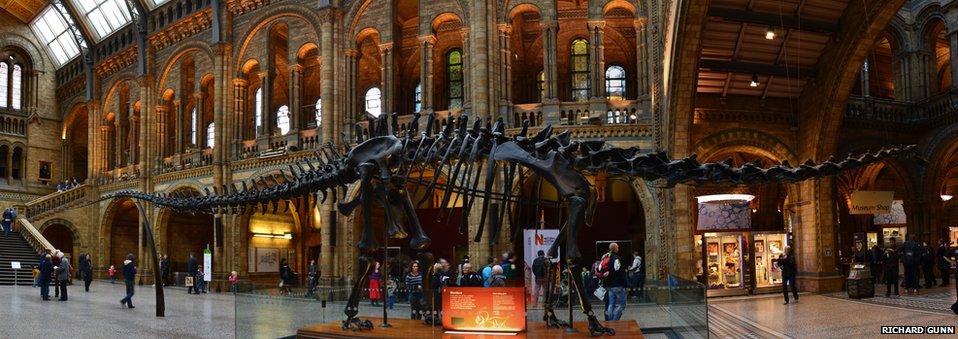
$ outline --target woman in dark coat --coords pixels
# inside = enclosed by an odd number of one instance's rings
[[[895,295],[900,297],[898,279],[899,281],[899,269],[900,257],[894,242],[886,248],[883,255],[883,274],[886,287],[886,297],[890,297],[891,289],[894,286]]]
[[[797,272],[796,263],[793,250],[790,246],[786,246],[784,252],[777,261],[782,273],[782,285],[783,293],[786,306],[789,302],[788,289],[790,285],[796,304],[799,299],[796,282],[796,274]]]
[[[293,279],[292,276],[293,274],[291,268],[290,268],[286,259],[282,259],[280,265],[280,294],[285,295],[289,294],[290,290],[290,285]]]
[[[85,292],[89,292],[89,288],[92,281],[93,276],[92,265],[92,260],[90,254],[81,254],[79,265],[79,270],[82,276],[84,282]]]

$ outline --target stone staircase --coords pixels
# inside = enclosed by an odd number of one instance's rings
[[[32,286],[33,280],[31,266],[38,263],[37,251],[33,247],[19,231],[14,231],[5,236],[0,231],[0,285],[11,285]],[[17,270],[13,269],[11,263],[20,261],[21,269]]]

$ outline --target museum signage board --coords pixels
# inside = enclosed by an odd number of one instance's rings
[[[500,332],[522,332],[526,330],[525,293],[523,287],[445,287],[442,292],[442,322],[444,329],[452,331]]]
[[[849,213],[854,215],[857,214],[886,214],[891,212],[893,197],[894,199],[894,191],[856,191],[852,193],[849,206]]]

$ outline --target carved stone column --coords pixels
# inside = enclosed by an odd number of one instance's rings
[[[242,153],[242,141],[255,137],[247,134],[254,127],[249,125],[253,122],[251,117],[246,114],[247,101],[247,93],[248,81],[242,78],[234,78],[232,82],[233,84],[233,112],[235,124],[234,125],[235,131],[229,136],[232,140],[232,153],[230,157],[234,158]]]
[[[866,58],[861,68],[859,79],[860,83],[861,90],[861,94],[866,97],[870,96],[869,75],[869,69],[872,65],[870,59]]]
[[[421,97],[421,104],[422,114],[426,115],[434,111],[433,104],[434,89],[433,80],[434,76],[433,71],[433,54],[434,46],[437,41],[435,35],[428,35],[418,37],[420,48],[420,75]],[[423,122],[421,129],[425,126]],[[420,120],[425,121],[425,119]]]
[[[130,166],[137,164],[139,160],[139,138],[141,126],[140,123],[141,118],[135,114],[131,114],[129,120],[129,135],[128,140],[129,140],[127,160],[127,165]]]
[[[958,84],[958,29],[950,29],[948,33],[949,49],[949,59],[951,74],[951,82],[953,90]],[[951,10],[955,10],[953,5]]]
[[[590,98],[599,98],[603,99],[606,97],[605,78],[604,39],[604,31],[605,21],[597,20],[588,22],[588,26],[590,34],[589,65],[591,88]]]
[[[328,13],[322,20],[320,35],[321,64],[320,75],[320,96],[323,101],[321,109],[322,123],[328,126],[317,126],[320,130],[322,143],[334,141],[335,124],[333,106],[335,100],[333,92],[334,88],[334,41],[333,26],[334,16]],[[323,268],[320,273],[325,276],[330,276],[334,273],[332,268],[334,263],[333,256],[332,231],[336,226],[332,216],[336,214],[332,199],[328,199],[326,203],[318,205],[320,217],[319,225],[320,231],[320,254],[319,263]],[[355,52],[352,57],[347,57],[347,81],[353,81],[353,75],[348,69],[355,66]],[[347,91],[347,93],[355,93],[355,91]]]
[[[557,31],[558,27],[557,22],[553,19],[546,19],[541,22],[543,33],[543,67],[545,96],[542,101],[544,124],[559,124],[559,113],[558,84],[557,67],[557,57],[556,53],[557,43]]]
[[[195,102],[194,108],[190,113],[190,120],[187,122],[192,126],[189,143],[191,149],[201,149],[203,144],[203,138],[205,131],[203,121],[203,117],[205,109],[205,97],[203,91],[198,91],[193,94]],[[193,118],[193,112],[197,113],[194,120]]]
[[[498,94],[499,116],[504,118],[509,125],[515,127],[511,124],[517,123],[512,121],[512,101],[513,97],[512,78],[512,58],[511,42],[512,26],[508,24],[499,24],[498,27],[499,37],[498,35],[500,50],[499,57],[500,61],[498,71],[500,75],[498,86]]]
[[[346,72],[345,76],[346,80],[346,103],[344,111],[345,116],[341,128],[354,138],[352,124],[360,114],[359,108],[360,106],[358,99],[359,95],[358,80],[358,58],[359,54],[356,49],[347,49],[346,54],[345,68]]]
[[[124,118],[122,114],[118,114],[113,121],[113,139],[112,141],[114,145],[113,160],[111,164],[113,167],[118,169],[124,167],[123,154],[125,147],[124,143],[125,135],[123,128],[123,122]],[[119,171],[117,171],[114,176],[118,176]]]
[[[393,66],[393,42],[387,42],[379,45],[381,60],[381,80],[382,100],[381,108],[383,114],[390,114],[395,111],[394,100],[395,102],[394,87],[395,83],[393,75],[394,75]]]
[[[173,154],[182,154],[185,149],[185,143],[183,130],[187,124],[184,120],[184,116],[183,109],[184,103],[180,99],[176,100],[173,100],[173,110],[175,117],[174,119],[175,123],[175,144],[173,150]]]
[[[639,99],[648,99],[650,96],[650,91],[649,80],[650,76],[649,61],[649,55],[648,32],[646,26],[648,20],[644,17],[641,17],[633,22],[636,32],[636,44],[637,58],[636,75],[638,94]]]
[[[307,119],[302,112],[302,97],[301,93],[302,87],[302,75],[304,67],[299,64],[294,64],[289,66],[290,72],[289,91],[290,127],[290,131],[293,132],[298,131],[302,129],[304,119]]]
[[[154,140],[157,152],[156,152],[154,161],[156,164],[157,168],[162,167],[163,159],[168,150],[168,145],[167,124],[169,124],[169,108],[165,105],[156,105],[154,111],[154,115],[156,122],[155,126],[156,136]]]
[[[462,71],[463,83],[463,100],[462,109],[467,112],[473,111],[474,98],[473,97],[473,87],[472,80],[474,76],[473,72],[479,72],[475,68],[479,66],[473,64],[473,59],[472,54],[477,54],[472,52],[473,42],[469,35],[470,29],[463,27],[460,31],[463,41],[463,47],[462,62],[464,66]],[[488,53],[486,50],[481,53]],[[484,83],[476,83],[480,85]],[[478,113],[484,115],[485,113]]]
[[[795,249],[797,260],[799,285],[802,290],[816,292],[828,292],[841,290],[843,278],[837,268],[837,253],[838,249],[834,248],[836,231],[834,203],[832,197],[832,178],[825,178],[805,181],[799,184],[801,189],[800,196],[790,210],[794,208],[797,213],[792,219],[792,229],[795,239],[795,243],[790,245]]]
[[[104,150],[101,154],[101,158],[100,163],[104,165],[101,169],[100,176],[103,177],[105,172],[110,170],[110,154],[108,145],[109,145],[111,141],[110,128],[111,130],[110,122],[106,120],[102,120],[99,128],[100,144],[104,146]],[[8,173],[8,182],[10,179],[12,171],[12,165],[11,161],[12,157],[7,157],[7,168],[11,169]]]
[[[256,137],[271,136],[272,127],[270,123],[270,110],[272,97],[271,93],[272,91],[272,84],[271,77],[268,76],[268,72],[264,71],[258,74],[260,79],[262,95],[261,110],[262,114],[259,121],[259,126],[256,130]]]

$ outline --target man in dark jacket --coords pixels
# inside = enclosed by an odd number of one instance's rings
[[[880,278],[882,273],[884,252],[877,244],[872,247],[872,256],[873,260],[871,264],[871,272],[874,284],[880,284],[881,282]]]
[[[483,287],[483,280],[482,276],[473,270],[471,263],[465,263],[462,267],[462,273],[459,280],[459,286],[464,287]]]
[[[920,255],[918,243],[914,240],[915,236],[910,234],[907,241],[902,246],[900,252],[901,260],[904,265],[905,277],[904,286],[907,293],[910,289],[913,293],[917,293],[918,283],[918,267],[920,263]]]
[[[608,298],[608,304],[606,310],[606,316],[607,320],[612,321],[620,320],[623,312],[626,306],[626,289],[628,286],[627,267],[622,259],[619,255],[619,245],[613,242],[609,245],[608,276],[604,279],[603,284],[607,290]]]
[[[921,256],[920,256],[922,271],[924,278],[924,288],[931,288],[937,285],[937,283],[934,272],[935,262],[935,251],[931,248],[927,242],[923,242],[920,250]]]
[[[892,287],[894,287],[895,294],[896,296],[900,295],[898,283],[899,275],[899,268],[900,258],[895,239],[893,237],[887,245],[883,254],[883,275],[886,288],[886,297],[890,297]]]
[[[161,271],[160,279],[162,282],[163,286],[167,286],[167,283],[170,272],[170,264],[167,254],[162,254],[164,255],[160,255],[161,260],[160,261],[160,273]]]
[[[196,281],[197,265],[198,267],[197,261],[193,253],[190,253],[188,260],[188,274],[193,280],[193,284],[189,284],[188,289],[188,294],[192,294],[195,289],[194,286],[196,286]],[[196,294],[200,294],[200,290],[196,290]]]
[[[782,284],[784,299],[784,304],[789,304],[788,289],[790,285],[796,304],[798,302],[799,298],[796,282],[796,275],[797,271],[796,262],[792,248],[790,246],[786,246],[783,253],[779,258],[777,262],[782,274]]]
[[[544,285],[546,284],[548,266],[550,263],[549,259],[545,257],[543,250],[539,250],[532,264],[532,271],[534,278],[533,292],[532,296],[533,306],[537,305]]]
[[[134,308],[132,302],[132,298],[134,294],[134,283],[135,277],[137,273],[137,269],[133,260],[134,258],[133,254],[129,253],[124,263],[122,270],[125,285],[126,289],[126,296],[120,301],[122,305],[127,305],[127,307],[131,309]]]
[[[39,267],[40,273],[38,279],[38,283],[40,286],[40,293],[43,301],[50,301],[49,290],[50,279],[53,272],[52,256],[49,254],[47,254],[41,259]]]
[[[942,280],[941,286],[949,286],[950,274],[951,270],[950,270],[952,262],[950,258],[951,254],[951,250],[948,243],[944,238],[939,241],[939,245],[936,256],[940,273]]]
[[[79,271],[82,278],[84,282],[85,292],[89,292],[89,288],[92,281],[93,272],[92,269],[92,262],[90,254],[81,254],[81,256],[79,259]]]

